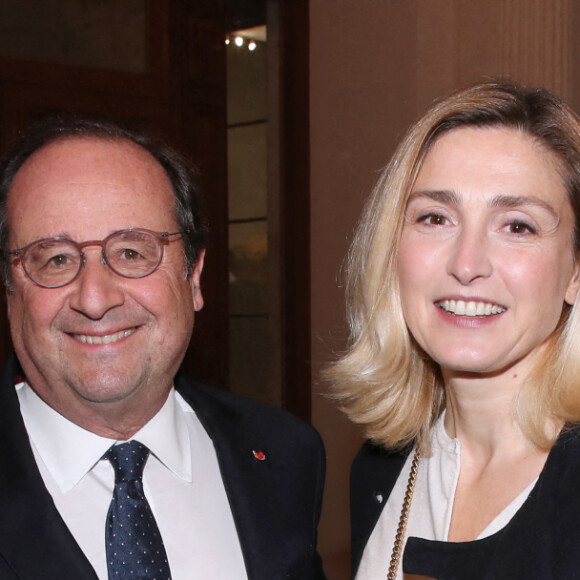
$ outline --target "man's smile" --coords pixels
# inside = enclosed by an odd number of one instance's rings
[[[117,341],[134,333],[137,329],[137,326],[132,328],[128,329],[107,335],[101,336],[96,335],[76,334],[70,334],[76,340],[83,343],[94,344],[109,344]]]

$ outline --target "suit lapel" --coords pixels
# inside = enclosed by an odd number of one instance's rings
[[[11,359],[0,375],[0,514],[0,555],[15,572],[15,577],[26,578],[60,579],[64,577],[90,579],[97,579],[96,574],[71,534],[58,512],[38,470],[20,412],[14,386],[18,367],[15,359]]]
[[[200,385],[185,391],[180,388],[181,393],[192,406],[211,438],[215,447],[221,473],[232,511],[243,553],[249,579],[282,578],[289,565],[286,561],[283,538],[281,534],[272,468],[276,460],[270,453],[267,442],[258,432],[250,420],[234,409],[211,396]]]

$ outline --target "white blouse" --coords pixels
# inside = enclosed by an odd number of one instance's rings
[[[459,441],[450,437],[444,429],[444,414],[433,428],[432,453],[431,457],[421,457],[407,525],[405,539],[411,536],[428,540],[447,541],[448,537],[455,495],[461,467],[461,445]],[[356,576],[356,580],[384,580],[388,569],[414,454],[410,453],[366,546]],[[512,518],[526,500],[537,480],[537,478],[503,510],[480,534],[478,539],[489,536],[503,528]],[[397,580],[403,580],[402,563],[400,563],[397,576]]]

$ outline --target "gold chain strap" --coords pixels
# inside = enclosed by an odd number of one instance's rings
[[[420,456],[418,448],[414,454],[409,475],[404,499],[391,557],[387,576],[387,580],[395,580],[400,562],[409,513],[418,472],[418,468]]]

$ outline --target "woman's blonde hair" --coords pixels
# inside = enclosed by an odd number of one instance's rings
[[[351,333],[348,351],[326,371],[326,377],[332,381],[334,393],[342,408],[353,421],[363,425],[369,438],[388,447],[400,448],[415,440],[428,452],[430,429],[445,407],[445,395],[439,367],[417,344],[406,327],[401,305],[397,272],[397,255],[408,197],[426,154],[441,135],[458,127],[509,128],[529,136],[560,159],[563,180],[575,215],[574,248],[577,257],[580,250],[580,120],[572,110],[556,96],[543,89],[526,90],[514,84],[499,82],[478,85],[458,92],[435,105],[408,131],[374,189],[361,218],[346,264],[347,310]],[[576,306],[564,305],[560,321],[550,338],[549,343],[516,402],[515,412],[522,429],[536,445],[549,449],[555,436],[546,430],[547,418],[567,422],[580,421],[580,315]]]

